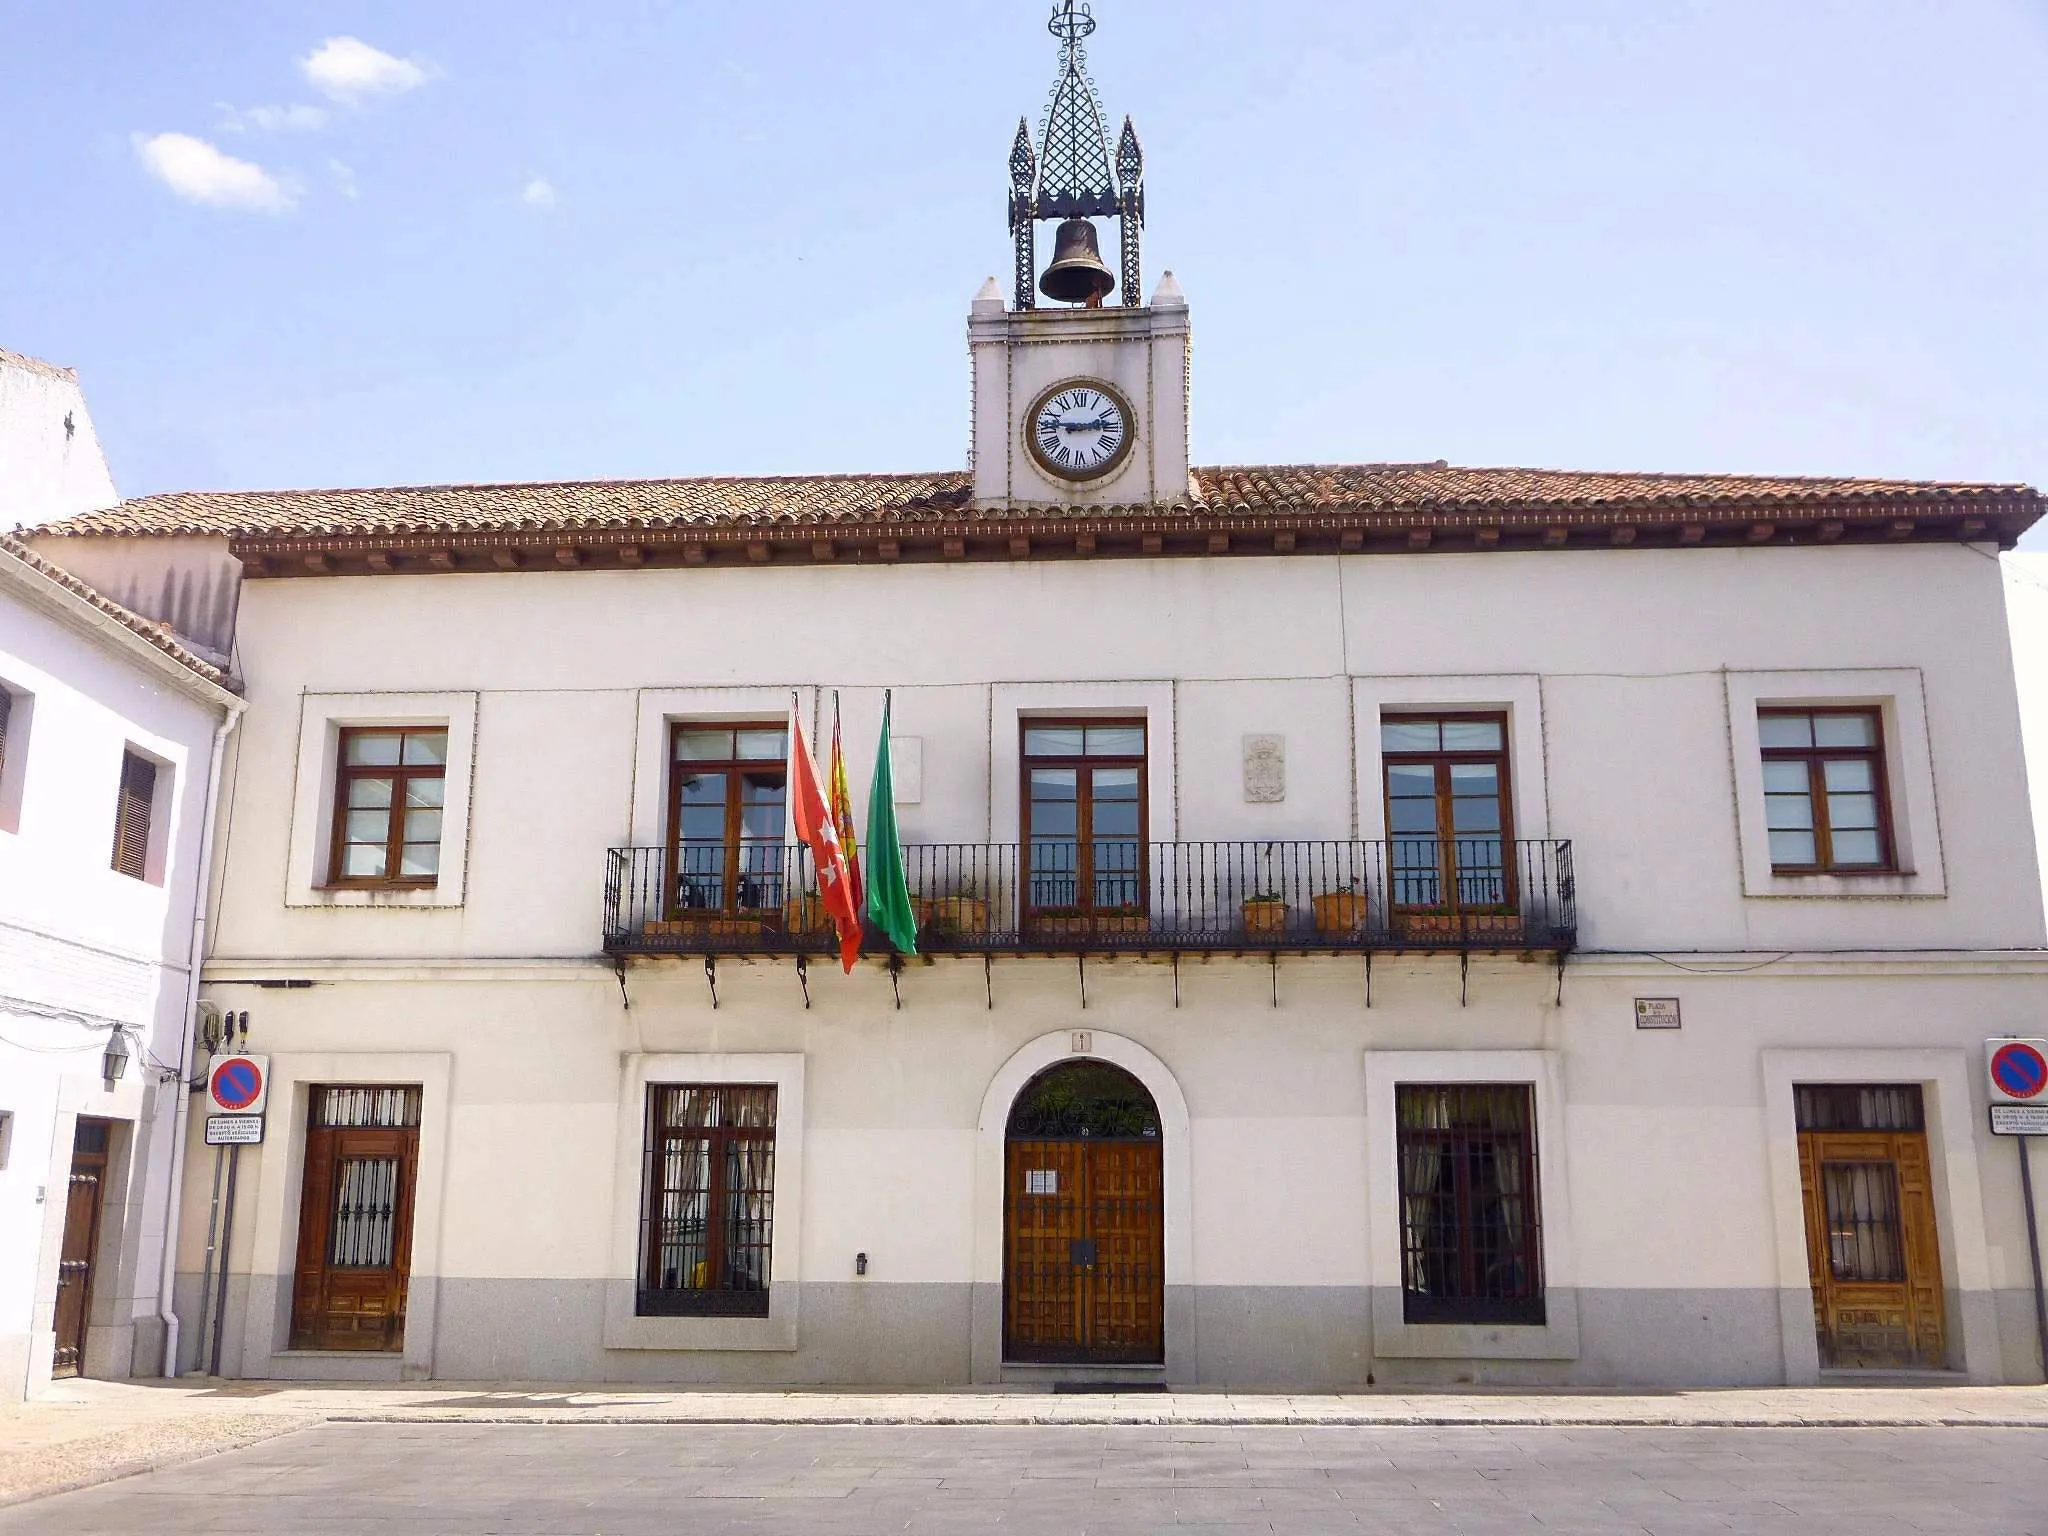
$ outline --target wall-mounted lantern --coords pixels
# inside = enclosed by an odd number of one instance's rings
[[[116,1027],[111,1033],[102,1057],[102,1073],[105,1086],[110,1089],[124,1076],[130,1057],[130,1050],[126,1042],[124,1029]]]

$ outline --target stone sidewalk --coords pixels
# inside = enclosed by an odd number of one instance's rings
[[[656,1390],[423,1383],[396,1388],[188,1379],[173,1383],[62,1382],[37,1402],[0,1408],[0,1505],[172,1465],[322,1423],[720,1425],[1028,1425],[1618,1427],[1688,1428],[2048,1428],[2048,1387],[1840,1387],[1621,1394],[1449,1393],[1370,1392],[1335,1396],[1214,1392],[1064,1394],[1018,1389],[953,1392]]]

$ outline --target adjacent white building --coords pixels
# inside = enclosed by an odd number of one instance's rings
[[[217,747],[240,705],[221,671],[154,626],[0,535],[0,1398],[30,1396],[54,1375],[160,1375],[167,1313],[166,1220],[178,1154],[179,1082],[196,990],[196,924]]]
[[[0,348],[0,532],[113,505],[119,499],[74,370]]]
[[[1012,154],[1017,285],[973,300],[971,466],[926,475],[160,495],[42,529],[38,549],[119,591],[164,571],[241,662],[248,712],[225,764],[217,916],[203,988],[270,1064],[266,1138],[243,1158],[222,1311],[206,1319],[210,1159],[190,1123],[176,1297],[190,1367],[216,1328],[227,1374],[263,1378],[884,1384],[1123,1379],[1192,1385],[1760,1384],[1913,1370],[1971,1382],[2040,1381],[2015,1145],[1988,1133],[1983,1041],[2043,1032],[2048,956],[1998,561],[2043,507],[2027,486],[1545,472],[1418,464],[1189,467],[1189,303],[1170,278],[1141,303],[1142,158],[1128,124],[1113,145],[1078,60],[1084,18],[1070,14],[1050,134]],[[839,716],[861,806],[886,696],[918,951],[839,973],[788,813],[792,713],[822,750]],[[1120,272],[1094,256],[1093,217],[1121,229]],[[1042,279],[1032,232],[1063,221]]]

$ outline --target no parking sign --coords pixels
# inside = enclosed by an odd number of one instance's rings
[[[265,1056],[233,1055],[216,1059],[208,1078],[208,1090],[213,1113],[249,1115],[261,1114],[267,1101],[268,1063]]]
[[[1987,1042],[1987,1065],[1991,1130],[2000,1135],[2033,1136],[2048,1135],[2048,1040],[2026,1039],[1995,1039]]]

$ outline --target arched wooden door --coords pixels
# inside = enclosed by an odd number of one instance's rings
[[[1160,1118],[1152,1096],[1134,1076],[1104,1061],[1075,1060],[1052,1067],[1025,1086],[1013,1106],[1006,1135],[1004,1358],[1020,1362],[1126,1364],[1163,1362],[1164,1214]]]

